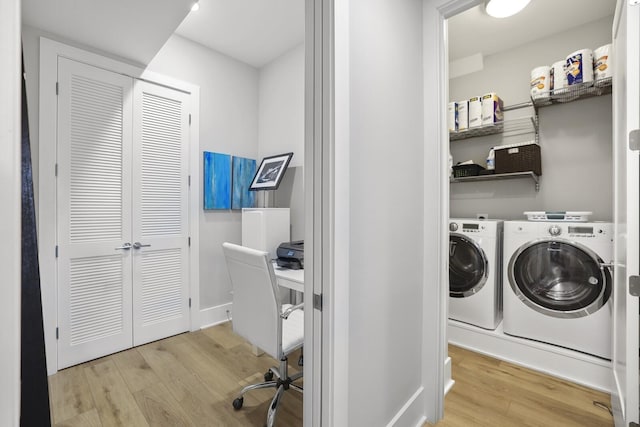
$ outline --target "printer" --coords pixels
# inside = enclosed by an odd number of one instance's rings
[[[276,252],[277,256],[276,262],[279,267],[296,270],[304,268],[304,241],[300,240],[301,241],[284,242],[279,245]]]

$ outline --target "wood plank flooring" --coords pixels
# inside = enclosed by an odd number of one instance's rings
[[[609,395],[533,371],[513,364],[475,353],[449,344],[449,355],[452,359],[452,376],[456,383],[445,399],[445,415],[443,420],[436,424],[437,427],[457,427],[480,426],[494,427],[525,426],[556,427],[610,427],[614,425],[612,417],[607,409],[594,405],[593,401],[610,405]]]
[[[231,403],[243,386],[262,381],[264,372],[277,362],[265,354],[259,357],[253,355],[249,344],[232,332],[230,322],[204,330],[175,336],[62,370],[49,378],[52,421],[55,426],[101,427],[114,426],[132,427],[143,426],[157,427],[170,426],[259,426],[265,425],[267,410],[275,389],[254,390],[245,395],[243,408],[235,412]],[[302,426],[302,395],[293,390],[285,392],[277,417],[277,426]],[[291,356],[291,373],[300,370],[296,365],[298,354]]]
[[[256,390],[246,394],[243,409],[234,412],[231,403],[242,386],[261,381],[264,372],[277,363],[267,355],[254,356],[249,344],[232,332],[230,322],[214,327],[165,339],[63,370],[49,378],[52,419],[55,426],[101,427],[114,426],[136,427],[141,426],[262,426],[265,422],[268,405],[273,395],[273,389]],[[483,426],[499,427],[522,426],[564,427],[581,426],[614,426],[608,410],[593,405],[593,400],[609,404],[608,395],[450,345],[449,354],[452,358],[452,374],[456,383],[445,399],[445,417],[436,427],[460,427]],[[285,393],[277,419],[277,426],[302,426],[302,396],[293,390]],[[295,354],[291,359],[294,365],[298,358]],[[298,366],[292,366],[292,371],[298,371]]]

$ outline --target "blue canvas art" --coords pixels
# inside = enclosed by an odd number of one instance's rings
[[[231,155],[209,152],[204,152],[204,210],[217,209],[231,209]]]
[[[231,209],[251,208],[255,206],[255,192],[248,190],[256,171],[256,160],[234,156],[232,160],[232,169],[233,173],[232,184],[232,202]]]

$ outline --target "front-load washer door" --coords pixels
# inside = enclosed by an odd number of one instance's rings
[[[593,251],[578,243],[560,240],[542,239],[525,244],[516,251],[509,262],[508,273],[511,288],[521,301],[538,312],[554,317],[565,318],[574,318],[586,316],[598,310],[608,301],[611,291],[611,276],[608,268],[603,266],[603,261]]]
[[[449,258],[449,278],[450,296],[457,298],[467,297],[476,293],[483,287],[487,280],[489,268],[487,257],[483,249],[479,246],[477,242],[463,235],[455,233],[450,233]]]

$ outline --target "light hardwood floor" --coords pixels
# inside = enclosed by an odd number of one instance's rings
[[[236,412],[231,404],[242,386],[262,381],[264,372],[277,362],[265,354],[259,357],[254,356],[248,343],[233,333],[229,322],[196,332],[182,334],[62,370],[49,378],[52,421],[55,426],[91,427],[96,426],[150,427],[175,426],[264,426],[267,410],[275,389],[254,390],[245,395],[243,408]],[[277,415],[277,426],[302,426],[302,394],[291,390],[286,392]],[[290,359],[292,373],[302,369],[295,366],[299,355],[295,354]]]
[[[262,374],[276,362],[266,355],[255,357],[247,343],[232,332],[230,322],[204,330],[175,336],[63,370],[49,378],[52,418],[54,426],[132,426],[264,426],[268,406],[274,389],[259,390],[248,393],[241,411],[234,411],[231,403],[241,386],[262,380]],[[613,426],[613,421],[607,410],[593,405],[593,400],[608,403],[610,396],[453,346],[449,346],[455,385],[445,399],[445,418],[436,425],[442,427],[489,426],[493,427],[526,426],[561,427],[580,426]],[[277,426],[302,426],[302,396],[294,391],[285,394],[277,419]],[[290,359],[295,366],[297,355]]]
[[[525,426],[564,427],[613,426],[613,420],[607,408],[594,405],[594,401],[610,406],[609,395],[552,377],[506,362],[489,357],[454,346],[449,344],[449,354],[452,359],[452,376],[456,383],[445,399],[445,415],[443,420],[436,424],[437,427],[457,427],[480,426],[494,427]]]

